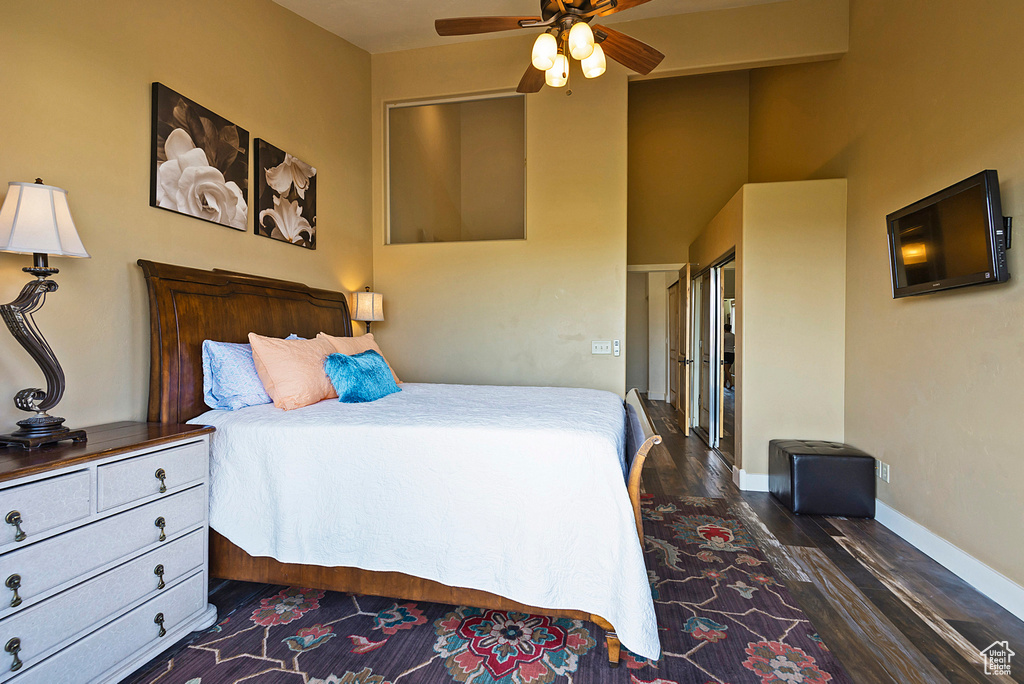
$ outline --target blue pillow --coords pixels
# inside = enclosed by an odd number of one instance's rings
[[[267,393],[257,373],[249,344],[220,342],[205,340],[202,346],[203,379],[204,401],[209,408],[225,410],[236,410],[250,406],[271,403],[271,399]],[[293,334],[285,339],[303,339]]]
[[[368,350],[357,354],[347,355],[337,353],[329,355],[324,362],[325,371],[336,391],[342,403],[356,403],[371,402],[401,390],[397,385],[388,364],[380,354],[373,350]]]

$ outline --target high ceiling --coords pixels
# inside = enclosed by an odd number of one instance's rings
[[[274,0],[279,4],[371,53],[379,53],[445,44],[459,41],[488,39],[497,36],[510,35],[514,32],[455,38],[443,38],[436,35],[433,26],[434,19],[451,17],[497,15],[526,16],[539,14],[538,0]],[[602,19],[603,24],[646,18],[775,2],[780,0],[654,0],[646,4]]]

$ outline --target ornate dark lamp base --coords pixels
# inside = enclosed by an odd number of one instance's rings
[[[46,254],[35,254],[34,266],[23,270],[37,277],[25,286],[17,299],[9,304],[0,305],[0,315],[15,338],[40,366],[47,382],[46,392],[39,388],[27,388],[17,393],[13,401],[19,409],[35,414],[31,417],[17,422],[19,429],[9,434],[0,435],[0,447],[17,446],[27,449],[33,449],[49,444],[69,440],[76,442],[84,442],[88,440],[84,430],[71,430],[63,425],[64,418],[49,415],[47,411],[51,409],[60,401],[65,389],[64,374],[52,350],[34,322],[33,313],[39,309],[45,300],[45,295],[57,289],[57,284],[48,278],[58,270],[49,268]]]
[[[41,414],[17,422],[20,429],[12,433],[0,435],[0,446],[18,446],[28,449],[34,449],[49,444],[69,440],[79,443],[88,441],[85,430],[72,430],[64,426],[64,418]]]

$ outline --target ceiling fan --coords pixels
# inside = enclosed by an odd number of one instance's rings
[[[602,25],[590,26],[590,21],[646,3],[651,0],[540,0],[541,16],[467,17],[435,20],[435,29],[440,36],[459,36],[519,29],[545,28],[534,44],[531,63],[516,89],[521,93],[536,93],[546,84],[553,87],[563,87],[568,83],[569,57],[580,61],[585,77],[594,79],[606,70],[606,56],[643,75],[647,75],[664,59],[664,55],[654,48],[632,37]]]

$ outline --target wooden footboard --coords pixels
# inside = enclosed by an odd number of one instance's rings
[[[627,479],[627,487],[635,518],[635,522],[641,546],[644,547],[644,536],[640,503],[643,465],[649,452],[654,446],[662,442],[662,438],[654,430],[652,421],[644,406],[638,390],[634,388],[626,394],[627,451],[633,454],[629,467]]]
[[[592,622],[605,631],[609,662],[612,667],[618,667],[620,644],[612,625],[601,617],[580,610],[543,608],[520,603],[501,596],[480,590],[451,586],[398,572],[364,570],[351,567],[329,567],[284,563],[269,557],[253,557],[218,533],[210,529],[210,573],[213,578],[287,585],[386,597],[404,600],[420,601],[570,618]]]

